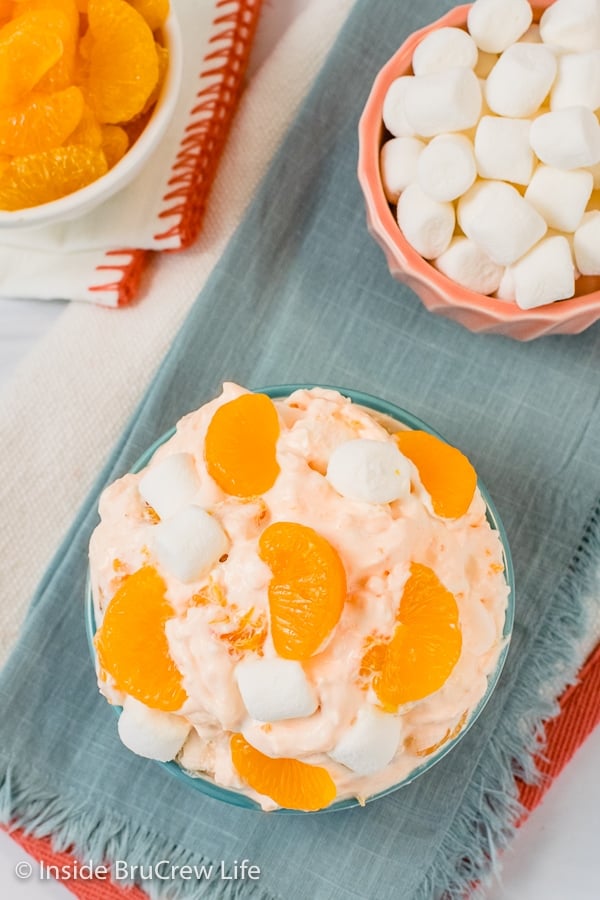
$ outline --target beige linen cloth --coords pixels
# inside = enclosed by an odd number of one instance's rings
[[[168,348],[181,323],[225,248],[286,130],[308,90],[351,7],[354,0],[309,0],[253,77],[244,94],[225,149],[207,209],[202,235],[193,249],[173,256],[163,254],[146,275],[147,283],[142,303],[116,311],[85,304],[70,304],[49,333],[35,347],[0,394],[0,446],[2,450],[2,479],[0,490],[0,666],[15,639],[33,593],[64,534]]]

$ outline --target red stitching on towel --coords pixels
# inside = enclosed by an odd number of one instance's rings
[[[171,189],[163,197],[165,204],[177,201],[174,205],[169,205],[159,213],[161,219],[177,216],[177,221],[164,231],[155,235],[156,240],[179,236],[182,249],[188,247],[196,238],[205,208],[209,191],[215,176],[222,148],[231,126],[232,114],[238,103],[262,0],[219,0],[216,8],[235,7],[230,11],[213,19],[213,26],[231,25],[210,38],[210,43],[220,43],[219,47],[206,55],[204,61],[210,65],[201,71],[200,78],[218,78],[217,82],[202,89],[196,95],[200,102],[190,111],[193,118],[188,126],[168,184]],[[190,193],[190,184],[196,189]]]
[[[555,779],[586,739],[600,723],[600,645],[598,645],[579,672],[577,682],[566,689],[560,699],[560,710],[558,715],[547,723],[545,731],[545,749],[536,759],[537,766],[543,777],[539,784],[531,785],[517,779],[520,801],[529,813],[539,805]],[[525,813],[521,822],[527,817]]]
[[[118,296],[117,306],[124,305],[130,302],[136,294],[144,267],[147,261],[148,251],[135,249],[106,251],[105,257],[129,255],[129,262],[119,265],[114,263],[110,264],[103,264],[96,267],[96,271],[110,271],[121,274],[120,278],[116,276],[110,281],[87,288],[91,292],[103,292],[116,291]],[[98,304],[114,308],[115,304],[103,303],[100,300]]]
[[[190,110],[192,119],[186,130],[168,183],[169,189],[163,198],[166,207],[158,214],[161,220],[176,217],[176,221],[154,236],[157,241],[178,236],[181,246],[163,252],[175,252],[189,247],[196,239],[200,230],[209,193],[215,177],[219,161],[243,87],[244,79],[262,0],[217,0],[217,10],[230,10],[214,17],[212,25],[218,31],[209,38],[209,44],[220,45],[204,56],[199,79],[217,79],[215,83],[200,89],[196,96],[199,102]],[[145,264],[153,253],[149,251],[135,250],[131,251],[111,251],[108,255],[120,252],[131,252],[131,262],[124,266],[97,266],[99,271],[109,268],[122,274],[118,278],[89,288],[91,292],[112,291],[117,292],[115,307],[129,304],[136,294]]]

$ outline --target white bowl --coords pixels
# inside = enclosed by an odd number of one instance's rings
[[[162,29],[166,47],[169,51],[169,64],[162,89],[152,114],[143,131],[129,150],[107,173],[88,185],[61,198],[44,204],[14,211],[0,211],[0,229],[41,226],[79,217],[104,201],[132,181],[152,155],[163,136],[172,117],[178,97],[181,83],[183,54],[180,27],[172,10]]]

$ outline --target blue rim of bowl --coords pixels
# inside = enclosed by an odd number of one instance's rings
[[[502,671],[508,653],[514,621],[515,594],[514,571],[506,532],[498,512],[484,484],[478,479],[477,485],[486,505],[486,517],[491,527],[498,532],[501,543],[505,577],[509,589],[503,631],[503,645],[495,668],[488,678],[488,685],[485,693],[458,734],[453,738],[447,741],[404,779],[365,799],[365,803],[370,803],[406,786],[425,773],[450,752],[465,735],[483,711],[493,693]],[[388,416],[414,430],[423,430],[448,443],[442,435],[418,417],[398,406],[364,392],[328,385],[303,383],[270,386],[253,389],[255,393],[264,393],[272,399],[283,398],[298,390],[316,387],[337,391],[357,404]],[[239,807],[263,812],[260,804],[240,792],[223,787],[208,778],[190,775],[175,762],[157,762],[158,765],[187,785],[214,799]],[[85,592],[85,627],[92,660],[96,661],[94,638],[96,626],[90,578],[88,569]],[[158,448],[175,434],[176,428],[172,427],[154,442],[139,458],[129,470],[134,474],[146,466]],[[336,802],[316,813],[323,814],[365,805],[354,796]],[[307,814],[303,811],[279,808],[272,810],[269,814]],[[119,706],[112,706],[118,717],[123,709]]]

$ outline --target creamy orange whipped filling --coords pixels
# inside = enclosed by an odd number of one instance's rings
[[[460,732],[483,697],[501,652],[508,595],[500,537],[486,520],[486,508],[467,459],[435,438],[383,419],[330,389],[303,389],[275,402],[228,382],[219,397],[183,418],[143,471],[126,475],[103,491],[99,522],[90,544],[91,577],[97,628],[96,642],[100,690],[110,703],[134,709],[119,729],[123,742],[141,754],[166,759],[172,753],[185,770],[252,797],[264,808],[318,809],[350,796],[364,800],[405,779],[433,753]],[[152,750],[155,732],[167,740],[160,752]],[[157,497],[157,511],[146,498]]]

